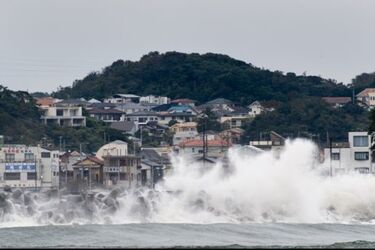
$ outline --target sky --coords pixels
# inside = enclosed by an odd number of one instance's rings
[[[170,51],[206,53],[211,52],[225,54],[263,68],[310,75],[317,75],[350,84],[352,78],[361,73],[375,71],[375,32],[373,32],[375,21],[375,1],[369,0],[233,0],[76,0],[0,0],[0,84],[14,90],[21,90],[49,92],[55,91],[61,86],[71,86],[74,80],[83,78],[92,71],[98,71],[119,59],[134,61],[151,51],[165,52]]]

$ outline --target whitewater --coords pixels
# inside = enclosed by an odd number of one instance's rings
[[[320,163],[318,159],[319,152],[317,147],[313,142],[303,139],[287,140],[283,150],[278,155],[271,151],[259,152],[238,147],[229,149],[227,163],[219,162],[212,166],[202,166],[202,162],[193,162],[189,157],[181,155],[171,155],[173,172],[156,185],[155,189],[140,188],[135,190],[116,188],[112,190],[95,190],[90,194],[73,195],[64,193],[43,192],[37,193],[18,190],[0,193],[0,232],[18,232],[25,231],[30,232],[28,228],[38,227],[38,231],[58,232],[62,230],[68,235],[75,237],[74,231],[79,227],[83,236],[85,231],[93,232],[110,237],[121,232],[129,235],[133,229],[141,234],[133,237],[133,241],[122,241],[125,236],[112,239],[114,246],[171,246],[186,246],[189,238],[198,240],[200,236],[191,236],[198,232],[212,240],[199,242],[198,246],[213,246],[217,243],[222,246],[229,246],[244,242],[243,246],[272,245],[303,245],[312,240],[311,244],[332,244],[336,242],[362,240],[373,241],[375,216],[375,176],[353,173],[329,177],[329,163]],[[175,241],[157,244],[152,239],[158,230],[166,233],[165,238],[177,231]],[[58,246],[39,243],[49,239],[42,237],[35,246]],[[284,240],[280,231],[289,230],[290,235]],[[348,227],[359,227],[346,236]],[[266,231],[261,235],[251,235],[249,231],[254,232]],[[138,236],[148,240],[141,244]],[[228,241],[222,242],[223,231]],[[18,246],[16,241],[12,244],[3,246]],[[324,239],[331,233],[331,240]],[[84,240],[86,247],[91,245]],[[346,233],[335,234],[341,230]]]

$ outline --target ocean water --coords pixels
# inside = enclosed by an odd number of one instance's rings
[[[118,248],[161,248],[182,247],[186,248],[207,247],[247,248],[252,247],[283,247],[287,248],[300,247],[313,247],[368,248],[375,247],[375,226],[371,225],[318,224],[275,224],[271,223],[251,224],[160,224],[151,223],[147,224],[103,225],[85,225],[22,227],[14,228],[0,228],[0,248],[31,248],[35,247],[52,248],[103,248],[107,247]]]
[[[49,192],[34,193],[17,190],[10,192],[0,192],[0,247],[147,247],[226,247],[230,248],[253,247],[360,247],[375,247],[375,176],[353,173],[332,177],[327,176],[329,166],[316,161],[317,148],[312,142],[304,140],[288,141],[285,148],[278,157],[271,152],[260,152],[244,148],[234,148],[230,150],[228,164],[219,164],[204,167],[185,156],[171,156],[174,171],[156,186],[155,190],[147,189],[128,190],[120,187],[110,190],[96,190],[91,194],[72,195],[61,192],[57,194]]]

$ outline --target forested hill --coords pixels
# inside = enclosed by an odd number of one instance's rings
[[[119,60],[99,72],[91,73],[81,80],[76,80],[71,87],[63,88],[52,95],[59,98],[77,98],[81,97],[101,99],[116,93],[131,93],[141,95],[153,94],[167,96],[173,98],[191,98],[203,102],[220,97],[229,99],[240,104],[248,104],[255,100],[272,100],[285,101],[306,96],[351,96],[351,91],[344,84],[338,84],[333,80],[329,80],[314,76],[297,75],[293,73],[284,73],[277,71],[272,71],[259,68],[247,63],[229,57],[225,55],[209,53],[201,55],[196,53],[189,54],[174,52],[169,52],[162,54],[155,52],[151,52],[135,62]]]

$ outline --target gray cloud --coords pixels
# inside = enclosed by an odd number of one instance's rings
[[[128,1],[112,0],[66,0],[62,1],[50,0],[0,0],[0,83],[12,89],[27,89],[31,91],[53,91],[58,87],[71,85],[74,80],[82,78],[89,72],[99,70],[117,59],[138,60],[142,55],[151,51],[211,52],[222,53],[258,66],[280,71],[313,74],[347,83],[357,74],[375,71],[375,35],[372,31],[375,20],[375,1],[353,0],[316,0],[312,1],[290,0],[266,0],[252,1],[230,0],[161,0],[157,1],[141,0]]]

